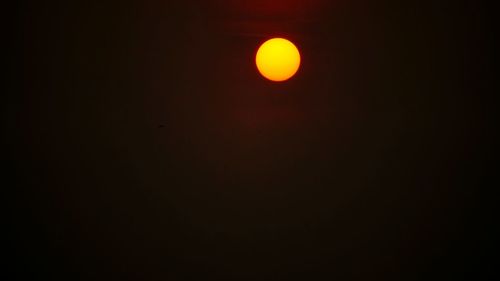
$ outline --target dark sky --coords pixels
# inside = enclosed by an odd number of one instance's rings
[[[2,104],[2,122],[10,185],[14,192],[8,212],[12,269],[18,279],[41,280],[295,280],[478,280],[479,275],[493,274],[493,262],[488,257],[493,237],[490,209],[484,191],[492,147],[488,80],[492,49],[485,8],[480,1],[338,1],[316,0],[239,1],[221,0],[191,1],[20,1],[15,46],[21,55],[10,70],[20,78]],[[302,52],[302,65],[297,75],[286,83],[272,83],[259,76],[253,58],[260,43],[277,35],[293,40]]]

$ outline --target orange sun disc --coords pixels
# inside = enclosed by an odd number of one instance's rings
[[[301,61],[301,57],[297,47],[291,41],[281,38],[273,38],[263,43],[258,50],[256,56],[256,64],[259,71],[265,78],[275,82],[280,82],[288,80],[296,74],[300,66]]]

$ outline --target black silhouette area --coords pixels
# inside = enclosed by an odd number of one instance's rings
[[[491,75],[493,33],[485,5],[480,1],[328,1],[324,0],[228,1],[19,1],[16,20],[5,26],[17,26],[12,42],[19,56],[10,56],[13,87],[2,99],[2,140],[6,151],[2,157],[8,165],[2,186],[9,193],[6,249],[8,280],[156,280],[406,280],[492,280],[498,269],[492,257],[497,239],[492,201],[497,198],[489,194],[485,178],[492,174],[493,137]],[[275,35],[289,38],[300,48],[303,62],[298,74],[286,83],[272,83],[258,75],[253,58],[260,43]]]

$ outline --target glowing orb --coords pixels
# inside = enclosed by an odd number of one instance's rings
[[[273,38],[263,43],[257,52],[256,57],[256,64],[259,71],[264,77],[272,81],[279,82],[288,80],[295,75],[299,68],[301,60],[300,54],[296,46],[291,42],[282,38]]]

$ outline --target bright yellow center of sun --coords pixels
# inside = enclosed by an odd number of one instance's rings
[[[256,64],[259,71],[263,76],[272,81],[279,82],[288,80],[295,75],[299,68],[301,59],[300,54],[296,46],[291,42],[282,38],[273,38],[262,44],[256,54]]]

